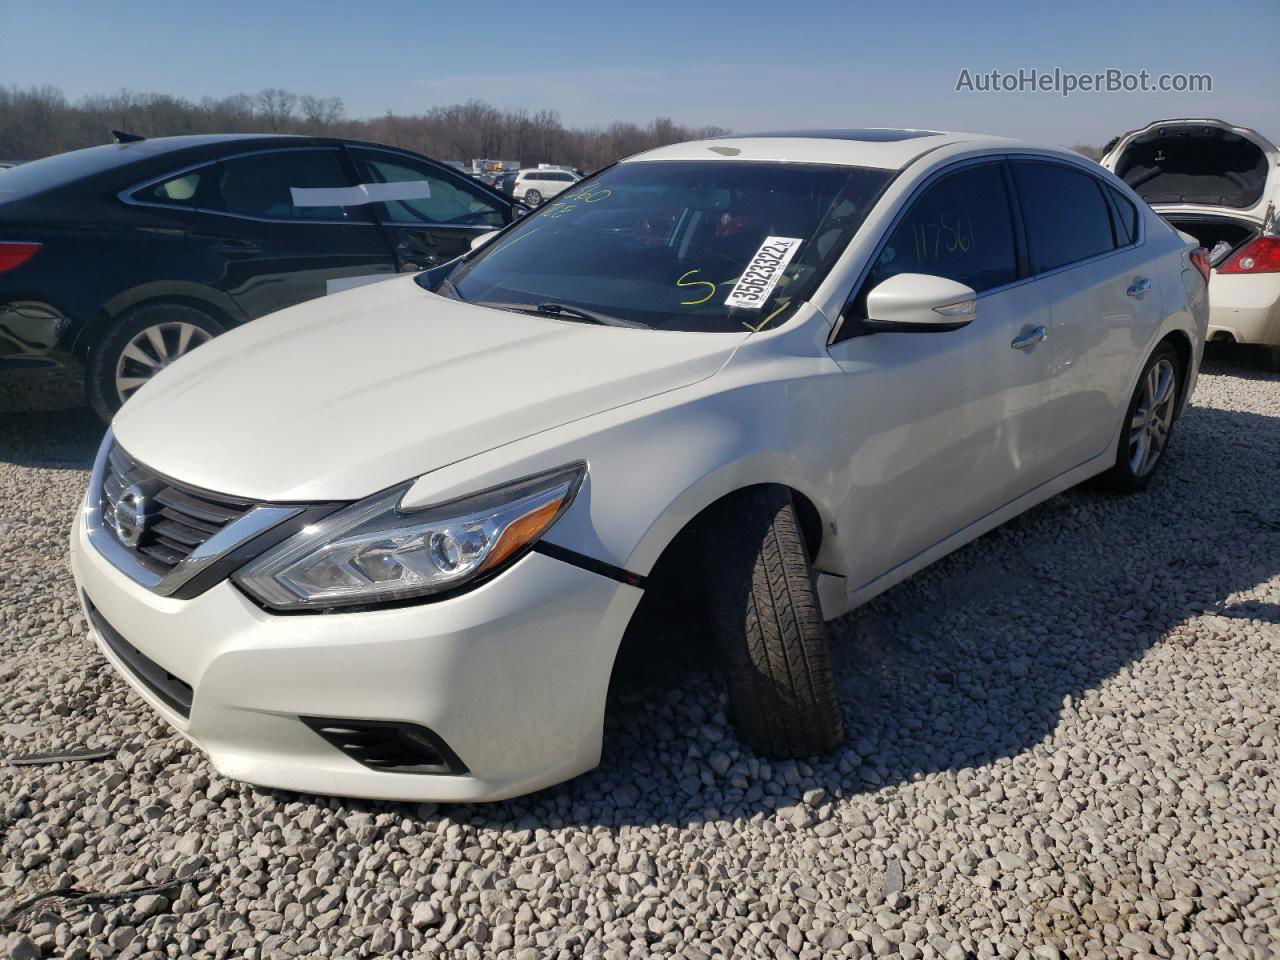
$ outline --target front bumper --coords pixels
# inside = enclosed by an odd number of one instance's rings
[[[71,564],[77,583],[100,617],[143,656],[192,688],[189,717],[160,698],[93,629],[99,648],[135,691],[176,729],[203,750],[222,774],[255,784],[310,793],[398,800],[462,801],[497,800],[560,782],[595,766],[599,760],[605,699],[617,647],[642,591],[535,552],[475,590],[445,600],[382,610],[328,614],[276,615],[263,611],[226,580],[188,601],[162,597],[137,584],[106,561],[88,541],[81,517],[71,533]],[[410,722],[434,731],[468,768],[465,774],[405,773],[371,769],[348,757],[303,723],[300,716]]]

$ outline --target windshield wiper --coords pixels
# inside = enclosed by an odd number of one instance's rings
[[[606,326],[625,327],[644,327],[644,324],[573,306],[558,303],[546,302],[536,304],[517,302],[470,301],[476,305],[534,315],[551,317]]]

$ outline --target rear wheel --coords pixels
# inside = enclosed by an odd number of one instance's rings
[[[131,310],[118,319],[91,351],[87,362],[86,387],[89,403],[104,420],[108,420],[121,405],[160,370],[222,332],[224,328],[201,310],[181,304],[149,304]]]
[[[790,492],[783,487],[769,486],[747,490],[723,504],[706,540],[712,623],[724,667],[731,709],[742,740],[759,753],[774,757],[818,755],[832,750],[843,741],[842,718],[831,665],[827,635],[815,589],[813,573]]]
[[[1175,348],[1167,343],[1161,343],[1147,361],[1130,402],[1117,451],[1116,463],[1104,477],[1108,485],[1119,492],[1137,492],[1149,484],[1164,456],[1176,417],[1182,380],[1181,364]]]
[[[539,190],[531,189],[526,192],[524,197],[524,201],[528,206],[537,208],[541,203],[543,199]]]

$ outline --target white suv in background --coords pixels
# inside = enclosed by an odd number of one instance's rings
[[[1170,119],[1157,121],[1112,141],[1100,163],[1113,171],[1175,228],[1197,238],[1208,251],[1213,270],[1209,338],[1270,347],[1272,367],[1280,371],[1280,238],[1277,234],[1277,203],[1280,199],[1280,150],[1256,131],[1213,119]]]
[[[1142,490],[1158,468],[1200,363],[1207,313],[1205,258],[1113,175],[1071,151],[973,135],[876,129],[725,138],[667,146],[620,162],[575,188],[573,204],[546,204],[450,264],[312,301],[228,332],[157,373],[122,407],[102,445],[72,538],[72,568],[95,639],[115,670],[229,777],[306,792],[445,801],[499,799],[562,781],[599,763],[607,692],[621,643],[666,610],[709,621],[742,744],[768,756],[812,756],[837,747],[845,729],[824,623],[1054,494],[1101,473],[1119,491]]]
[[[579,176],[567,170],[552,168],[529,168],[518,171],[511,194],[518,200],[531,207],[537,207],[547,199],[558,194],[580,180]]]

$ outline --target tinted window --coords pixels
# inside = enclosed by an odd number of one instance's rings
[[[1013,166],[1027,230],[1029,254],[1034,272],[1042,272],[1090,258],[1114,248],[1111,220],[1099,181],[1085,173],[1056,164],[1040,162],[1015,162]]]
[[[723,160],[625,162],[561,192],[452,272],[452,295],[509,309],[533,308],[548,302],[587,309],[612,318],[661,329],[724,332],[757,331],[786,318],[788,310],[806,297],[840,255],[891,175],[887,171],[844,166],[791,163],[755,163]]]
[[[1130,200],[1117,190],[1107,187],[1111,196],[1116,217],[1116,233],[1117,241],[1121,246],[1137,242],[1138,218],[1138,212],[1136,207]]]
[[[456,178],[433,166],[397,155],[361,150],[352,150],[363,182],[374,183],[411,182],[424,183],[430,196],[374,204],[381,218],[393,222],[422,223],[426,222],[464,225],[503,226],[506,222],[505,209],[496,199],[474,188],[460,177]]]
[[[967,285],[979,292],[1012,282],[1017,274],[1014,230],[1004,178],[999,165],[985,164],[953,172],[927,189],[911,206],[882,249],[864,287],[864,292],[896,274],[913,273],[941,276]]]
[[[144,141],[137,143],[104,145],[58,154],[18,165],[7,172],[0,196],[0,202],[31,195],[86,177],[153,156],[162,149]]]
[[[216,166],[210,166],[201,169],[182,173],[134,192],[132,198],[141,202],[188,208],[216,206]]]
[[[234,214],[275,219],[324,220],[364,219],[358,207],[295,205],[292,189],[343,188],[350,186],[350,181],[342,167],[338,153],[333,150],[292,150],[233,158],[223,161],[219,168],[219,184],[225,211]]]

